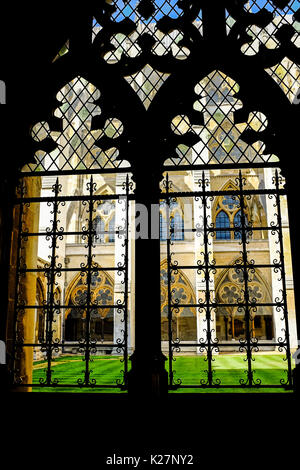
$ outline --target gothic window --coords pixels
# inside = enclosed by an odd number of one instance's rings
[[[218,303],[218,307],[216,315],[216,322],[219,340],[223,340],[227,341],[244,339],[246,335],[246,325],[242,309],[238,308],[238,303],[242,303],[245,295],[244,284],[244,273],[240,266],[240,260],[238,260],[224,273],[220,273],[220,278],[217,283],[216,292],[216,299]],[[274,339],[274,333],[273,312],[270,306],[271,302],[271,293],[258,268],[249,278],[249,300],[253,305],[253,310],[251,316],[251,334],[257,340],[266,340],[270,341]]]
[[[108,201],[103,202],[100,202],[97,207],[96,212],[97,214],[93,221],[94,229],[96,233],[94,237],[94,243],[104,243],[111,242],[111,243],[115,241],[115,203]]]
[[[216,228],[229,228],[230,226],[230,219],[226,212],[224,210],[220,210],[216,216],[216,220],[215,225],[216,223]],[[217,231],[216,234],[216,239],[230,239],[231,237],[230,231]]]
[[[19,173],[20,181],[17,193],[20,198],[21,209],[18,213],[19,220],[14,222],[20,229],[18,233],[17,261],[18,285],[16,293],[16,315],[18,319],[15,340],[22,341],[23,356],[14,355],[16,376],[15,382],[30,389],[56,384],[59,389],[71,380],[73,388],[94,386],[100,390],[109,382],[112,388],[124,387],[128,356],[127,342],[128,338],[128,234],[129,192],[133,190],[128,171],[130,164],[118,159],[118,151],[114,144],[123,132],[121,121],[113,117],[106,118],[101,129],[92,129],[95,118],[102,113],[97,101],[101,93],[94,85],[78,75],[58,91],[54,114],[60,125],[53,130],[47,121],[40,121],[32,127],[31,133],[36,146],[31,163],[24,165]],[[72,355],[84,360],[85,368],[70,375],[65,371],[60,379],[56,377],[51,365],[56,358],[60,358],[62,354],[66,355],[66,363],[72,362]],[[103,368],[101,355],[116,352],[120,369],[114,376],[90,369],[91,355],[96,355],[99,367]],[[34,280],[38,275],[45,286],[45,296],[35,295]],[[118,251],[115,246],[116,201],[120,212],[120,232],[118,236]],[[24,309],[36,313],[32,328],[23,328],[23,324],[31,315],[23,315]],[[98,245],[113,243],[113,247],[104,250],[107,275],[100,266],[103,254]],[[115,275],[120,283],[115,301],[114,284]],[[99,148],[98,144],[102,137],[106,142],[105,149]],[[105,179],[100,172],[109,169],[110,175]],[[71,281],[76,272],[76,287]],[[114,319],[117,312],[118,316],[117,327]],[[43,146],[45,139],[49,145]],[[38,360],[42,363],[35,367]]]
[[[168,237],[168,223],[167,218],[169,218],[169,227],[170,239],[174,241],[183,241],[185,237],[184,236],[184,215],[182,209],[180,205],[177,201],[172,201],[167,208],[165,201],[160,201],[160,237],[161,241],[166,241]]]
[[[186,276],[183,272],[179,271],[170,276],[170,280],[168,280],[168,276],[166,262],[161,264],[161,310],[162,314],[161,323],[162,341],[170,341],[174,340],[183,341],[195,340],[196,336],[196,312],[195,307],[189,307],[188,304],[195,305],[195,295],[192,287]],[[168,282],[172,292],[171,299],[172,306],[169,306],[168,297]],[[171,327],[169,330],[169,320],[171,323]],[[180,304],[186,304],[182,308]]]
[[[170,225],[171,229],[171,240],[184,240],[184,223],[182,215],[177,210],[172,217],[171,215],[171,221]]]
[[[98,215],[94,218],[93,223],[93,229],[94,229],[96,233],[94,237],[95,244],[96,243],[102,243],[104,242],[105,230],[105,223],[101,216]]]
[[[168,233],[166,220],[161,211],[160,212],[159,216],[160,218],[160,240],[162,241],[166,241],[167,239]]]
[[[83,24],[69,28],[71,36],[49,63],[36,57],[45,81],[29,93],[34,102],[24,128],[16,121],[21,150],[14,159],[20,180],[15,197],[10,273],[15,290],[8,303],[10,358],[10,370],[14,385],[26,388],[95,387],[102,391],[107,387],[138,391],[141,384],[149,384],[149,392],[158,394],[183,387],[204,389],[236,387],[293,387],[291,350],[297,347],[296,324],[290,321],[289,311],[294,315],[293,272],[290,260],[286,177],[293,181],[293,155],[298,144],[295,125],[298,115],[299,76],[297,62],[299,43],[299,19],[298,2],[266,1],[264,7],[257,2],[164,0],[116,1],[102,2],[99,8],[84,6]],[[285,379],[275,374],[274,383],[264,383],[254,373],[253,362],[266,351],[281,353]],[[138,204],[146,208],[147,237],[134,238],[133,213]],[[110,363],[101,357],[108,352],[122,361],[118,375],[103,379]],[[234,367],[228,380],[225,353],[234,353],[240,362],[239,374]],[[43,278],[44,297],[36,292],[37,277]],[[158,217],[152,222],[152,207],[159,208],[159,238],[157,233]],[[173,366],[176,358],[183,377],[177,379]],[[62,381],[59,371],[65,360],[69,365]],[[80,360],[84,365],[83,371],[70,364]],[[46,357],[39,364],[38,351]],[[129,353],[133,353],[129,371]],[[194,369],[183,365],[195,363]],[[69,371],[75,371],[71,381]]]
[[[238,197],[233,194],[220,197],[216,200],[215,207],[215,226],[217,230],[215,236],[216,240],[222,240],[241,239],[241,231],[243,222],[242,220],[242,214],[240,209],[240,205]],[[226,190],[230,191],[231,190],[236,191],[236,189],[233,185],[227,184]],[[248,222],[247,215],[248,210],[245,208],[244,223],[246,226]],[[232,230],[226,230],[227,228]]]
[[[242,219],[241,221],[242,215],[240,209],[234,216],[233,222],[233,226],[236,228],[240,228],[241,230],[242,224]],[[241,237],[241,231],[237,231],[239,230],[235,231],[234,236],[235,239],[240,239]],[[245,219],[245,223],[247,223],[246,221]]]
[[[112,215],[112,216],[109,222],[109,236],[108,241],[110,242],[114,242],[115,240],[115,215]]]
[[[91,289],[89,291],[86,277],[80,277],[68,295],[68,309],[66,310],[65,329],[65,340],[71,342],[82,340],[86,335],[87,321],[86,323],[87,311],[84,306],[89,294],[93,306],[88,313],[90,317],[90,333],[92,341],[107,341],[111,342],[113,339],[113,323],[114,311],[111,306],[114,304],[114,287],[113,282],[109,276],[104,271],[100,272],[95,272],[92,276],[90,283]]]

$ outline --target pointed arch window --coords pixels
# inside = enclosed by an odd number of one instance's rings
[[[113,329],[114,311],[113,307],[114,301],[114,284],[112,279],[104,271],[92,273],[90,287],[90,296],[94,307],[89,310],[90,322],[90,331],[91,339],[97,341],[113,341]],[[88,293],[88,287],[86,283],[86,277],[81,276],[76,283],[69,294],[68,307],[66,311],[65,328],[65,337],[66,341],[79,341],[86,335],[86,320],[87,312],[86,305]]]
[[[229,228],[230,226],[230,221],[229,217],[225,211],[223,210],[222,210],[217,214],[216,219],[216,227],[217,229],[224,228]],[[216,238],[217,240],[224,239],[230,239],[231,237],[230,231],[217,231],[216,234]]]
[[[225,341],[238,340],[245,337],[246,333],[246,323],[243,312],[239,309],[238,304],[243,298],[245,289],[243,272],[241,268],[233,266],[225,272],[220,274],[220,280],[217,284],[216,293],[216,299],[218,303],[218,307],[216,311],[216,325],[218,333],[218,338]],[[274,337],[274,321],[272,309],[270,306],[272,296],[268,285],[258,268],[251,278],[247,288],[249,296],[252,302],[255,302],[256,306],[252,313],[250,321],[251,325],[251,333],[254,338],[271,341]]]
[[[244,225],[248,226],[248,206],[243,209],[244,215],[243,214],[240,206],[239,197],[233,194],[234,195],[229,195],[221,196],[217,199],[217,203],[215,205],[215,240],[241,240],[243,224],[242,217],[244,217]],[[225,189],[236,191],[233,185],[229,184]]]
[[[160,240],[162,241],[166,241],[167,239],[167,225],[166,220],[163,216],[161,211],[159,215],[160,219]]]
[[[177,201],[172,201],[170,204],[168,210],[166,201],[160,201],[160,240],[165,242],[168,238],[168,227],[167,218],[169,212],[170,234],[170,239],[174,241],[184,241],[184,218],[183,211],[180,205]]]
[[[167,267],[166,262],[163,262],[161,266],[160,276],[161,286],[161,332],[163,341],[174,340],[188,341],[196,339],[196,310],[194,306],[196,301],[194,290],[187,277],[183,271],[179,271],[171,275],[170,286],[168,280]],[[175,309],[170,308],[168,304],[168,289],[171,289],[171,294],[172,302],[179,306]],[[168,328],[168,315],[171,314],[171,328]],[[179,307],[181,303],[183,307]]]
[[[115,215],[114,213],[109,221],[109,232],[108,241],[110,242],[114,242],[115,240]]]
[[[94,240],[94,244],[107,243],[113,243],[115,240],[115,205],[114,201],[107,201],[103,202],[100,202],[96,210],[97,214],[93,221],[93,230],[95,231]]]
[[[57,101],[53,110],[54,118],[62,124],[54,131],[51,124],[45,121],[38,122],[31,127],[31,135],[35,143],[34,158],[20,169],[20,183],[16,192],[20,209],[13,223],[18,229],[18,237],[16,269],[25,273],[21,283],[18,277],[15,304],[15,319],[19,314],[19,305],[26,304],[34,315],[29,326],[24,329],[25,333],[22,346],[23,356],[17,356],[13,344],[10,369],[16,371],[13,384],[38,388],[43,385],[64,387],[67,382],[73,391],[79,386],[94,387],[100,390],[109,383],[112,388],[124,388],[128,359],[128,317],[129,303],[127,299],[130,283],[128,268],[129,252],[125,240],[129,222],[129,194],[135,193],[130,183],[131,174],[129,162],[117,158],[119,150],[113,144],[123,131],[121,121],[111,115],[98,129],[96,119],[101,113],[98,101],[100,94],[98,87],[79,76],[66,83],[56,95]],[[82,356],[85,366],[56,378],[51,362],[63,354]],[[102,372],[102,361],[93,371],[90,366],[92,355],[111,354],[114,350],[122,363],[115,376]],[[114,249],[100,250],[100,244],[115,243],[116,201],[122,212],[120,242],[117,255]],[[33,282],[34,276],[41,279],[45,294],[41,294]],[[23,324],[17,320],[13,341],[17,341]],[[105,268],[110,272],[111,277],[98,267],[104,250]],[[119,278],[118,297],[115,302],[114,283],[118,272]],[[117,320],[124,323],[123,329],[114,324],[116,310],[118,314]],[[78,273],[75,287],[71,289],[73,273]],[[98,143],[105,136],[105,149],[98,147]],[[30,210],[26,212],[23,199],[26,195]],[[31,234],[28,241],[24,236],[25,230]],[[24,323],[28,322],[29,315],[25,315]],[[42,361],[38,368],[35,361]],[[43,148],[45,139],[49,145]],[[9,316],[14,310],[10,307]]]
[[[242,227],[242,214],[240,210],[234,215],[233,224],[235,228],[237,228],[241,229]],[[242,231],[238,230],[234,232],[234,239],[240,239],[241,237],[241,232]],[[247,219],[245,216],[245,223],[247,223]]]
[[[94,242],[97,243],[102,243],[104,242],[105,224],[104,220],[99,215],[95,217],[93,221],[93,230],[95,231]]]
[[[96,296],[93,257],[103,255],[93,244],[114,242],[115,232],[115,212],[96,187],[103,184],[101,170],[109,179],[111,174],[133,170],[138,197],[147,204],[154,193],[156,204],[160,200],[157,192],[162,171],[174,171],[174,182],[186,171],[182,185],[177,185],[179,198],[193,197],[199,216],[192,229],[188,228],[188,209],[185,214],[179,202],[160,209],[160,240],[184,240],[185,221],[187,240],[192,233],[199,236],[198,221],[201,229],[198,246],[192,245],[191,253],[197,257],[187,260],[188,245],[178,244],[180,253],[169,254],[167,273],[173,272],[176,284],[168,295],[167,315],[173,308],[177,332],[194,310],[193,329],[198,324],[201,335],[193,335],[195,349],[208,355],[207,382],[202,378],[196,382],[209,387],[220,384],[213,378],[211,348],[217,351],[218,345],[214,338],[214,270],[220,268],[213,257],[218,255],[223,269],[228,263],[228,250],[219,244],[214,252],[208,236],[214,231],[216,240],[238,240],[253,220],[253,206],[240,207],[227,189],[227,194],[220,195],[218,178],[236,172],[242,163],[240,195],[244,177],[252,181],[257,177],[248,173],[252,163],[258,168],[278,166],[278,157],[270,152],[277,147],[279,135],[288,135],[293,142],[293,131],[284,127],[289,120],[282,119],[283,132],[276,118],[267,129],[263,112],[275,111],[275,106],[266,106],[264,92],[268,86],[267,72],[259,87],[263,73],[285,54],[295,55],[289,40],[291,28],[279,30],[280,50],[268,60],[266,47],[254,49],[255,60],[248,60],[244,46],[253,47],[254,41],[243,43],[261,22],[275,25],[265,12],[257,16],[246,12],[242,3],[237,7],[226,5],[235,23],[225,29],[225,6],[220,2],[202,2],[192,2],[163,1],[162,5],[144,0],[128,10],[124,2],[114,2],[114,8],[107,4],[97,18],[94,30],[75,28],[70,39],[70,57],[78,59],[79,63],[61,58],[55,70],[67,70],[68,75],[81,69],[79,51],[83,53],[86,75],[95,79],[95,86],[80,76],[75,77],[57,93],[48,121],[31,122],[33,143],[31,147],[34,155],[27,159],[27,152],[20,152],[26,160],[22,176],[37,180],[52,173],[57,179],[52,195],[46,194],[39,204],[48,200],[53,210],[48,226],[41,228],[32,224],[23,228],[22,210],[39,199],[39,185],[31,182],[25,203],[23,188],[19,194],[20,217],[19,252],[16,273],[28,275],[28,283],[37,267],[32,253],[38,252],[39,238],[51,241],[43,268],[47,286],[47,331],[46,338],[47,362],[43,384],[57,386],[56,379],[52,382],[52,353],[58,345],[53,340],[53,312],[58,309],[65,320],[66,309],[70,320],[77,320],[78,350],[84,351],[86,364],[84,379],[78,379],[78,385],[94,386],[94,379],[90,380],[89,356],[94,346],[93,323],[95,319],[95,333],[103,340],[103,322],[121,311],[123,325],[116,325],[116,341],[110,346],[124,351],[124,378],[127,372],[127,326],[133,331],[132,314],[128,326],[129,291],[134,297],[134,285],[139,291],[135,299],[137,315],[143,315],[145,302],[143,281],[146,266],[142,262],[148,246],[139,244],[132,251],[124,238],[122,258],[107,262],[105,269],[121,271],[124,299],[117,298],[116,305],[101,302],[112,301],[109,287]],[[165,359],[159,355],[159,321],[150,321],[146,330],[142,321],[137,323],[136,344],[145,345],[159,362],[151,364],[149,384],[163,384],[163,375],[155,375]],[[36,302],[34,289],[25,287],[21,278],[12,313],[21,330]],[[54,284],[61,276],[61,287],[66,286],[74,270],[80,273],[82,284],[78,283],[71,304],[56,305],[53,293]],[[57,217],[62,211],[61,224],[65,221],[63,204],[73,201],[82,215],[81,204],[87,203],[89,217],[84,229],[78,226],[81,216],[74,212],[70,224],[73,228],[64,232]],[[30,364],[32,338],[26,326],[24,339],[14,327],[16,345],[27,353],[22,377],[17,377],[30,383],[33,376]],[[212,54],[222,40],[231,60],[224,59],[223,67],[234,79],[216,69],[203,79],[203,74],[211,70],[218,58],[200,53],[202,45],[210,45]],[[129,286],[128,253],[136,253],[138,282]],[[248,379],[251,387],[254,381],[250,360],[255,345],[248,328],[247,346],[242,345],[248,356]],[[282,302],[272,304],[284,318],[287,326],[286,283],[282,275]],[[157,281],[151,293],[151,314],[159,313],[159,290]],[[237,285],[225,286],[220,298],[235,299],[240,296]],[[280,258],[267,260],[267,269],[284,271],[282,248]],[[270,194],[280,209],[279,179],[277,175]],[[156,257],[148,256],[148,272],[155,273],[155,262],[158,270],[160,254],[157,248]],[[276,96],[270,86],[270,96],[280,113],[289,109]],[[139,367],[143,367],[143,348],[138,346],[135,364],[140,364],[134,373],[139,377]],[[71,254],[72,241],[85,237],[86,251],[80,246]],[[257,289],[247,293],[254,299],[250,308],[255,309],[261,292]],[[247,298],[242,307],[248,324],[252,315]],[[289,334],[278,340],[280,347],[289,350]],[[153,164],[153,172],[146,176],[153,185],[145,183],[146,162]],[[65,186],[61,178],[70,175],[76,177],[76,183]],[[95,56],[100,57],[103,74],[95,72]],[[243,245],[245,271],[252,264]],[[191,279],[196,296],[191,296],[187,289],[187,279]],[[242,324],[239,317],[233,327],[242,334]],[[90,174],[88,189],[83,189],[84,177]],[[20,371],[18,355],[11,369]],[[271,235],[274,225],[261,225]],[[262,319],[254,317],[255,329],[262,323]],[[239,67],[237,59],[242,54],[244,67]],[[116,190],[115,200],[123,196],[124,192]],[[173,349],[179,346],[170,343],[171,365]],[[201,308],[207,318],[203,328]],[[84,345],[79,330],[85,329]],[[46,110],[37,114],[47,120]],[[255,66],[248,75],[247,63]],[[276,226],[275,231],[280,238],[282,229]],[[100,316],[102,323],[98,321],[98,310],[104,305]],[[200,182],[196,182],[199,169],[202,173]],[[64,74],[52,82],[61,83]],[[118,189],[121,178],[114,178]],[[210,204],[215,198],[217,204],[212,208]],[[188,278],[183,276],[183,271],[189,271]],[[126,202],[126,224],[129,219]],[[170,388],[174,374],[170,372]],[[184,196],[181,191],[195,194]],[[238,189],[231,186],[232,195]],[[126,194],[131,193],[127,182]],[[177,77],[183,78],[180,87]],[[294,11],[296,23],[299,14]],[[200,55],[203,63],[198,67]]]
[[[184,240],[184,221],[182,215],[177,210],[171,219],[171,225],[170,223],[171,229],[171,240]]]

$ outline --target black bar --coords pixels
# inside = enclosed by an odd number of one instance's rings
[[[282,189],[259,189],[255,190],[254,188],[250,190],[243,190],[243,195],[277,195],[275,194],[283,195],[287,195],[286,190]],[[200,198],[204,194],[203,190],[197,191],[175,192],[170,193],[172,198],[181,197],[181,198],[188,197],[195,197],[199,196]],[[205,192],[206,197],[208,198],[212,196],[229,195],[236,195],[237,199],[240,191],[236,190],[220,190],[214,191],[208,190],[210,191]],[[161,199],[167,199],[166,193],[162,192],[161,195]]]
[[[76,195],[70,196],[64,195],[66,196],[59,196],[56,198],[52,196],[47,196],[16,198],[14,202],[15,204],[26,203],[34,203],[51,202],[55,202],[55,201],[59,202],[80,201],[91,201],[91,195]],[[125,198],[125,196],[121,194],[103,195],[96,195],[96,194],[92,196],[92,200],[95,201],[109,200],[116,201],[121,200]],[[134,201],[134,194],[128,194],[127,198]]]

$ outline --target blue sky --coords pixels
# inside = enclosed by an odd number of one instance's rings
[[[268,11],[273,11],[274,7],[272,4],[272,2],[268,2],[268,3],[269,4],[265,5],[267,3],[266,0],[256,0],[255,4],[259,6],[253,6],[254,1],[250,1],[250,4],[253,12],[257,12],[260,8],[265,7]],[[283,10],[278,9],[278,11],[282,14],[290,14],[296,11],[300,6],[300,1],[298,0],[293,0],[295,1],[290,1],[288,6]]]
[[[155,4],[157,8],[161,7],[161,11],[157,10],[155,16],[156,21],[165,15],[168,15],[172,17],[176,17],[182,14],[182,10],[176,6],[177,0],[170,0],[166,3],[162,0],[155,0]],[[134,9],[138,2],[137,0],[131,0],[129,4],[124,7],[123,1],[118,0],[116,5],[122,9],[125,16],[133,18],[134,16]]]
[[[179,16],[183,11],[176,6],[177,0],[171,0],[167,3],[164,3],[164,0],[156,0],[155,3],[157,7],[162,7],[162,11],[157,11],[155,17],[156,21],[160,19],[163,15],[168,15],[171,17],[175,17]],[[119,8],[123,10],[123,14],[121,13],[117,19],[117,21],[121,21],[124,17],[128,17],[134,19],[134,9],[138,2],[138,0],[131,0],[125,7],[122,0],[118,0],[116,3]],[[263,7],[270,11],[274,11],[274,7],[271,1],[267,2],[266,0],[250,0],[251,9],[255,14],[258,10]],[[283,10],[278,9],[278,14],[291,14],[297,10],[300,6],[300,0],[291,0],[288,6]],[[116,14],[118,15],[118,11]]]

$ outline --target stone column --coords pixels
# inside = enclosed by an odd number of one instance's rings
[[[116,230],[120,229],[121,230],[125,229],[126,217],[126,199],[122,199],[116,202],[115,209],[115,224]],[[124,235],[121,233],[119,237],[116,233],[115,240],[115,266],[117,267],[119,262],[122,266],[124,263],[125,248],[124,245]],[[118,301],[123,302],[124,298],[124,292],[125,286],[123,282],[125,278],[123,273],[119,276],[117,271],[115,275],[114,292],[114,304],[117,304]],[[116,309],[114,311],[114,332],[113,336],[115,344],[119,338],[123,341],[124,337],[124,322],[121,321],[124,317],[123,313],[118,313]],[[126,191],[123,186],[126,181],[126,174],[116,174],[116,194],[125,194]],[[129,343],[129,337],[128,339],[128,345]]]
[[[282,223],[284,254],[286,282],[287,302],[289,325],[290,341],[290,345],[292,352],[296,351],[298,348],[297,332],[296,317],[295,304],[294,287],[293,272],[291,252],[290,234],[289,225],[287,202],[287,197],[281,198]]]
[[[51,221],[54,216],[50,213],[53,209],[53,204],[49,205],[45,202],[40,203],[39,228],[39,232],[45,233],[47,228],[51,228]],[[38,240],[38,256],[42,264],[50,262],[49,257],[51,254],[51,241],[46,239],[44,236],[40,236]],[[49,175],[42,177],[41,197],[54,197],[53,186],[55,185],[57,177]],[[64,266],[65,254],[65,248],[67,241],[65,236],[62,240],[57,240],[57,245],[56,254],[58,257],[56,261]],[[59,316],[56,312],[54,315],[53,328],[54,329],[53,340],[61,337],[61,328],[63,311],[60,311]],[[68,204],[62,205],[60,203],[59,208],[60,213],[58,214],[59,228],[63,226],[65,231],[67,230],[66,221],[66,213],[69,206]],[[62,194],[73,194],[67,189],[69,189],[66,184],[71,177],[65,177],[61,176],[59,179],[59,183],[63,185]],[[63,291],[63,280],[64,276],[56,276],[56,281],[58,284],[61,294]],[[47,286],[44,287],[47,291]]]
[[[277,312],[275,307],[273,307],[273,320],[275,329],[274,333],[276,342],[279,337],[283,338],[284,334],[283,329],[285,329],[285,323],[283,319],[283,311]],[[275,302],[276,298],[282,299],[282,284],[280,272],[275,273],[273,268],[271,269],[272,289],[272,302]],[[272,222],[277,222],[277,218],[275,214],[277,214],[277,210],[276,205],[274,208],[275,201],[274,197],[270,198],[266,197],[267,217],[267,223],[269,227]],[[268,232],[269,240],[269,248],[270,264],[272,264],[275,259],[279,261],[279,256],[277,252],[279,245],[275,242],[279,239],[277,235],[271,235],[270,231]],[[274,174],[273,168],[264,168],[265,180],[265,188],[274,188],[272,181]],[[281,207],[282,213],[282,223],[283,227],[287,227],[287,215],[284,207]],[[286,244],[284,241],[285,253],[283,254],[287,255],[286,250]],[[285,240],[284,232],[288,231],[283,228],[283,235]],[[285,259],[285,264],[287,263],[288,259]]]
[[[195,201],[194,197],[194,224],[195,228],[199,224],[200,229],[195,235],[194,244],[195,242],[195,266],[199,260],[201,264],[204,263],[204,234],[203,229],[204,225],[203,212],[203,205],[201,200]],[[200,339],[207,340],[207,334],[205,330],[207,330],[206,315],[206,311],[204,308],[200,313],[197,308],[197,342]],[[198,273],[196,270],[196,284],[195,288],[196,290],[197,302],[205,302],[206,286],[204,271]],[[202,178],[202,171],[193,171],[194,185],[194,191],[202,190],[198,183]],[[210,259],[210,263],[213,258],[213,240],[210,236],[209,240],[211,244],[207,249],[211,252]],[[207,224],[212,223],[211,214],[211,205],[207,209]],[[209,184],[206,188],[207,192],[210,190],[210,176],[209,171],[205,171],[205,178],[209,180]],[[211,298],[213,297],[214,289],[214,283],[210,283]],[[211,329],[215,328],[215,319],[211,324]],[[199,354],[199,349],[196,350]]]
[[[134,231],[135,223],[135,209],[134,202],[129,203],[129,244],[128,249],[129,255],[128,264],[129,262],[128,270],[129,274],[128,287],[128,306],[129,310],[128,315],[128,349],[129,355],[133,353],[135,345],[135,327],[134,329],[135,321],[135,237],[135,229]]]
[[[31,308],[25,309],[19,313],[18,319],[17,334],[26,343],[33,344],[35,339],[35,309]],[[37,276],[35,272],[27,272],[25,277],[20,277],[19,292],[19,302],[23,301],[25,306],[32,306],[36,304],[36,290]],[[33,357],[33,347],[24,347],[18,356],[17,354],[17,366],[22,383],[32,383]],[[30,236],[23,244],[22,256],[27,267],[37,267],[38,241],[38,237]],[[38,232],[39,228],[39,206],[36,204],[31,204],[25,209],[24,216],[24,222],[23,229],[26,228],[29,233],[34,232]],[[38,176],[25,179],[26,193],[26,197],[36,197],[40,196],[41,186],[41,180]],[[31,387],[25,387],[24,391],[31,391]]]

